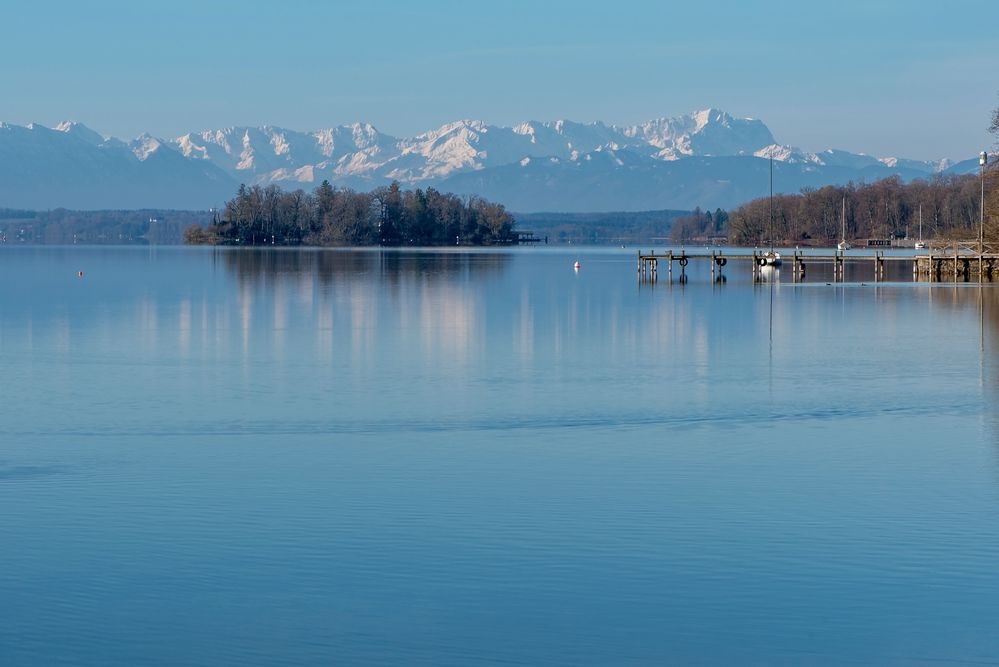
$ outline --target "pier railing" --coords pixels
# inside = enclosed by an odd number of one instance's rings
[[[937,242],[930,244],[928,254],[937,255],[971,255],[976,257],[980,254],[985,255],[999,255],[999,245],[992,242],[985,242],[981,247],[981,253],[979,252],[980,246],[978,240],[956,240],[952,241]]]

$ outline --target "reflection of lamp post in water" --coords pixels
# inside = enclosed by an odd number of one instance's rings
[[[985,170],[988,160],[988,154],[983,150],[980,154],[981,180],[981,197],[980,220],[980,232],[979,255],[983,254],[984,250],[984,188]]]

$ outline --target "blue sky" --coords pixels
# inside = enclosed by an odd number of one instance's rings
[[[999,104],[999,0],[762,2],[720,0],[699,2],[516,0],[314,2],[309,0],[146,3],[139,1],[54,2],[6,4],[0,13],[0,120],[17,123],[78,120],[106,134],[130,138],[145,130],[162,137],[226,125],[265,124],[308,130],[362,119],[401,137],[459,118],[476,118],[499,124],[566,118],[624,124],[711,107],[765,120],[779,141],[815,151],[829,147],[914,158],[969,158],[995,142],[985,130],[991,109]]]

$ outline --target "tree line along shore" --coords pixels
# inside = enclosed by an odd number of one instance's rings
[[[981,181],[978,175],[938,175],[926,180],[915,180],[905,184],[896,176],[872,182],[804,190],[800,193],[757,198],[730,211],[698,212],[675,219],[670,235],[672,242],[683,243],[722,236],[731,244],[756,245],[773,241],[781,244],[832,246],[845,235],[847,239],[915,239],[919,234],[919,221],[922,217],[922,238],[927,239],[978,239],[981,210]],[[986,238],[999,238],[999,210],[999,170],[990,166],[985,175],[986,204],[985,209]]]
[[[310,193],[302,190],[287,192],[275,186],[242,186],[234,199],[227,202],[221,217],[208,226],[191,225],[183,236],[188,244],[244,245],[384,246],[501,245],[516,241],[516,220],[502,205],[476,197],[461,197],[432,189],[402,190],[397,183],[365,193],[334,187],[326,181]],[[799,193],[757,198],[730,211],[719,209],[661,216],[662,230],[642,229],[652,238],[659,236],[678,244],[722,239],[732,244],[755,245],[771,241],[795,245],[834,245],[845,233],[846,238],[911,239],[918,237],[921,216],[923,239],[977,238],[981,203],[981,183],[978,176],[938,176],[906,183],[895,177],[864,183],[808,189]],[[991,167],[986,173],[986,220],[999,219],[999,171]],[[579,216],[580,224],[592,224],[599,214]],[[986,237],[999,237],[999,229],[989,222]],[[544,217],[536,214],[527,217],[536,223]]]
[[[480,198],[441,193],[433,189],[405,191],[394,184],[365,194],[323,184],[310,193],[299,190],[287,193],[275,187],[244,186],[222,211],[172,211],[155,209],[122,211],[26,210],[0,209],[0,244],[169,244],[272,245],[361,246],[394,245],[502,245],[515,241],[521,222],[536,234],[557,243],[689,243],[715,241],[749,245],[773,242],[792,245],[833,246],[841,237],[841,217],[845,200],[847,239],[918,237],[921,210],[923,240],[975,239],[978,235],[982,183],[979,175],[941,176],[905,183],[896,178],[773,196],[773,225],[770,227],[770,199],[764,196],[731,210],[660,211],[607,213],[543,213],[518,215],[518,221],[501,205]],[[994,165],[985,171],[985,234],[988,241],[999,241],[999,172]]]

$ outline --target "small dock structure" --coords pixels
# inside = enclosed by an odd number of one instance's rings
[[[516,237],[514,240],[514,245],[530,245],[543,243],[548,244],[548,239],[547,235],[542,238],[535,235],[534,231],[520,230],[515,230]]]

